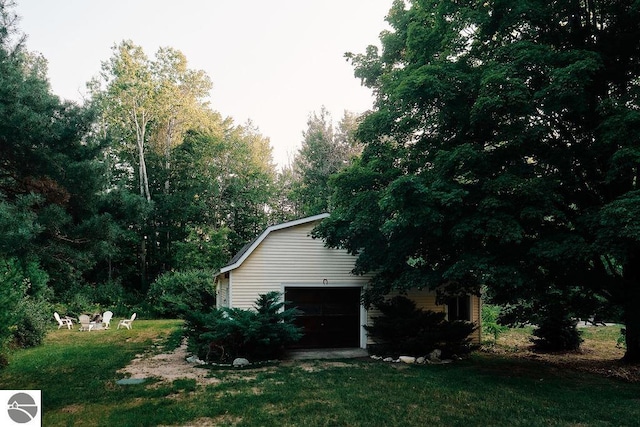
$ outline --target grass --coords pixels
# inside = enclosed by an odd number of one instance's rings
[[[8,367],[0,372],[0,389],[42,389],[44,409],[43,426],[102,425],[123,426],[191,425],[288,426],[420,426],[427,425],[468,426],[613,426],[638,425],[640,418],[640,383],[626,382],[525,357],[513,357],[513,342],[527,338],[527,331],[514,331],[501,337],[495,346],[503,348],[505,352],[478,352],[467,360],[445,365],[404,365],[362,360],[320,361],[292,361],[258,369],[210,371],[211,381],[205,384],[193,379],[177,379],[171,382],[154,380],[138,385],[118,385],[115,381],[123,375],[116,372],[141,352],[160,352],[164,346],[172,349],[179,344],[180,323],[176,321],[136,321],[132,330],[115,330],[86,333],[64,330],[53,330],[42,347],[16,352]],[[613,330],[594,328],[588,341],[615,342]]]

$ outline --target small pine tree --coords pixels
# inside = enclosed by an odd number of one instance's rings
[[[545,352],[566,351],[573,351],[578,350],[582,342],[581,334],[577,327],[577,320],[574,319],[561,307],[553,305],[545,309],[537,328],[533,332],[534,338],[532,338],[534,349]]]

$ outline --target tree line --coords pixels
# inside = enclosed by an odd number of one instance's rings
[[[0,299],[4,307],[52,301],[137,304],[155,279],[172,271],[215,269],[267,225],[328,210],[332,213],[313,234],[357,256],[354,274],[376,273],[363,302],[376,305],[390,292],[417,287],[437,290],[440,299],[474,292],[503,307],[503,322],[538,324],[541,330],[553,330],[560,348],[576,347],[575,319],[598,315],[624,322],[627,362],[640,362],[640,202],[638,184],[640,133],[640,5],[632,0],[459,2],[448,0],[395,1],[387,17],[391,29],[380,33],[381,49],[370,45],[364,53],[346,54],[362,83],[377,95],[372,110],[360,117],[346,112],[336,127],[326,109],[310,114],[300,149],[289,165],[278,172],[273,165],[268,139],[250,124],[238,125],[209,108],[206,102],[211,83],[204,72],[189,69],[181,52],[163,47],[151,58],[130,40],[118,43],[90,88],[90,100],[83,106],[61,101],[50,92],[46,79],[46,60],[28,52],[13,25],[10,2],[0,1],[2,16],[0,71],[0,255],[3,284]]]
[[[270,224],[328,210],[327,176],[350,160],[351,152],[344,147],[351,144],[355,115],[347,113],[334,136],[332,119],[326,110],[309,115],[309,130],[300,135],[304,149],[280,172],[273,162],[270,141],[250,122],[240,125],[209,107],[207,99],[213,83],[204,71],[189,68],[186,56],[174,48],[162,47],[151,57],[130,39],[117,43],[94,79],[87,83],[89,98],[81,105],[60,99],[49,89],[46,58],[29,51],[11,0],[1,0],[0,13],[0,302],[5,309],[0,316],[2,348],[15,338],[16,326],[23,322],[49,324],[53,309],[74,313],[108,306],[121,311],[142,310],[148,288],[159,278],[172,272],[195,272],[193,277],[209,277],[248,241]],[[312,168],[321,168],[320,175],[302,179]],[[332,155],[331,165],[312,157]],[[322,194],[317,194],[311,187],[323,184]]]

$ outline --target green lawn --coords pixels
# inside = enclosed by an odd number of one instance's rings
[[[238,371],[216,369],[209,374],[218,380],[206,386],[184,378],[170,382],[152,381],[139,385],[117,385],[116,380],[121,377],[116,371],[142,352],[159,352],[164,345],[175,347],[180,324],[176,321],[136,321],[132,330],[86,331],[53,330],[42,347],[16,352],[8,367],[0,372],[0,389],[41,389],[44,408],[43,426],[147,426],[170,425],[331,426],[424,426],[428,425],[465,426],[617,426],[640,424],[640,384],[623,382],[525,359],[478,352],[467,360],[445,365],[413,366],[363,360],[284,362],[276,366]]]

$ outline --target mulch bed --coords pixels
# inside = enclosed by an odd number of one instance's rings
[[[569,369],[582,372],[586,372],[610,378],[614,378],[629,382],[640,382],[640,364],[632,365],[623,363],[624,349],[618,347],[613,343],[585,339],[579,351],[552,353],[543,353],[534,351],[528,337],[520,335],[516,336],[508,335],[500,337],[495,345],[483,346],[482,351],[493,354],[535,360],[564,369]]]

